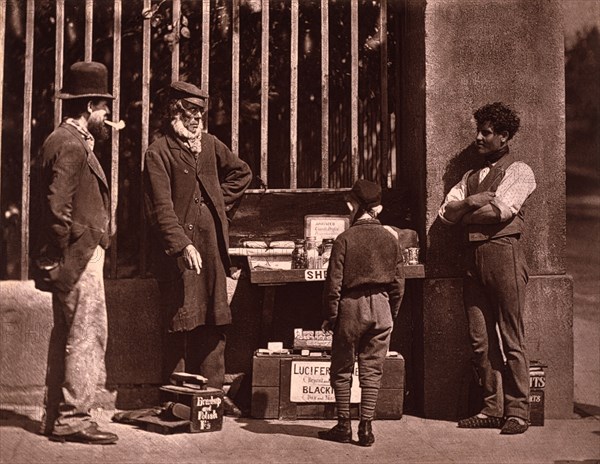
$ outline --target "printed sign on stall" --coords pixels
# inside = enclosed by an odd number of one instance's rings
[[[340,234],[349,228],[349,216],[331,215],[306,215],[304,219],[304,227],[305,237],[315,237],[319,245],[325,237],[335,239]]]
[[[304,272],[304,279],[307,281],[324,281],[326,278],[327,274],[327,270],[325,269],[306,269]]]
[[[292,361],[291,368],[290,401],[299,403],[308,402],[335,402],[335,398],[333,389],[330,384],[329,374],[330,372],[330,361]],[[351,397],[351,403],[360,403],[360,390],[358,376],[358,366],[355,362],[352,382]]]

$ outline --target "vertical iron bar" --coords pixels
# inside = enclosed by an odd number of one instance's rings
[[[31,128],[32,108],[34,49],[34,34],[35,4],[34,0],[27,0],[26,13],[26,36],[25,59],[24,88],[23,127],[22,177],[21,225],[21,260],[20,264],[21,280],[27,280],[29,273],[29,242],[30,232],[29,228],[30,222],[30,181],[31,159]]]
[[[401,142],[402,138],[401,127],[401,123],[402,119],[401,114],[402,100],[401,96],[402,88],[401,82],[402,68],[401,45],[402,36],[401,31],[400,21],[396,20],[393,24],[396,38],[395,42],[394,55],[395,60],[393,73],[395,81],[394,86],[395,90],[394,101],[394,112],[395,116],[394,120],[395,142],[395,155],[392,159],[392,167],[394,175],[394,183],[397,187],[400,175],[398,172],[398,162],[401,158],[402,146]],[[395,13],[398,17],[402,17],[398,5],[395,5]]]
[[[233,27],[232,36],[232,76],[231,78],[232,86],[231,133],[231,148],[234,154],[239,155],[239,103],[240,91],[239,87],[240,79],[240,60],[239,56],[240,50],[240,19],[239,14],[240,0],[233,0],[232,5],[232,23]]]
[[[321,0],[321,104],[322,108],[321,127],[321,184],[322,188],[329,188],[329,21],[328,23],[329,13],[328,4],[329,0]]]
[[[173,30],[171,31],[174,37],[174,40],[172,44],[171,57],[171,80],[175,81],[179,80],[179,46],[181,23],[181,0],[173,0],[172,11],[173,14],[172,21]]]
[[[352,0],[351,7],[351,164],[352,182],[358,179],[358,169],[359,165],[358,152],[358,106],[359,102],[358,85],[358,7],[358,0]]]
[[[209,85],[210,48],[210,0],[203,0],[202,7],[202,54],[201,58],[202,64],[201,88],[210,94]],[[204,125],[205,131],[208,131],[208,119],[205,117]]]
[[[264,183],[268,185],[268,138],[269,116],[269,41],[270,33],[269,0],[262,0],[262,11],[261,16],[262,27],[261,50],[261,141],[260,150],[261,154],[260,169],[260,176]]]
[[[388,99],[388,54],[387,21],[387,0],[380,0],[379,28],[380,38],[380,56],[381,102],[381,148],[382,162],[387,188],[392,188],[392,178],[391,161],[389,146],[390,133],[389,128]]]
[[[5,42],[6,20],[6,0],[0,0],[0,82],[4,82],[3,78],[4,76]],[[2,130],[0,130],[0,196],[1,198],[2,170]],[[0,128],[2,127],[3,111],[3,85],[0,91]]]
[[[65,19],[64,15],[65,5],[65,0],[57,0],[56,9],[55,58],[55,94],[62,88],[63,80],[64,54],[64,23]],[[62,117],[62,99],[54,97],[54,127],[57,127],[61,123]]]
[[[93,0],[86,0],[85,9],[85,42],[84,61],[92,61],[93,57],[92,51],[93,45],[93,8],[94,4]]]
[[[110,253],[110,277],[115,279],[118,277],[117,270],[118,248],[117,225],[117,210],[119,187],[119,131],[112,127],[111,148],[111,200],[110,231],[112,238]],[[122,0],[114,0],[113,51],[113,96],[115,97],[112,104],[112,119],[117,122],[120,118],[120,86],[121,64],[121,30]]]
[[[293,189],[297,188],[297,128],[298,106],[298,38],[299,16],[299,7],[298,0],[291,0],[291,28],[290,61],[290,130],[290,188]]]
[[[148,147],[149,137],[149,119],[150,97],[150,84],[151,70],[150,66],[151,44],[151,23],[150,18],[146,18],[143,23],[142,90],[141,151],[140,166],[140,226],[141,235],[139,256],[140,264],[140,276],[145,278],[147,267],[146,257],[147,249],[147,242],[146,219],[144,211],[144,185],[145,155]],[[144,0],[144,11],[151,9],[151,0]]]

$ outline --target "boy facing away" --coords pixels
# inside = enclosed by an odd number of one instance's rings
[[[330,379],[335,395],[338,419],[338,424],[328,431],[319,432],[320,438],[349,444],[352,437],[350,414],[350,398],[352,373],[357,355],[361,393],[360,422],[358,431],[359,445],[370,446],[375,442],[371,424],[374,413],[381,381],[384,360],[388,351],[394,320],[398,313],[404,292],[404,270],[398,229],[382,225],[377,217],[382,211],[380,185],[361,179],[356,181],[345,201],[351,212],[351,227],[337,237],[334,243],[328,268],[324,291],[324,303],[325,319],[322,324],[322,331],[333,330]]]

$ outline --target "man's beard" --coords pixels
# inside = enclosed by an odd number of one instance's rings
[[[201,152],[202,124],[199,124],[195,132],[193,132],[186,128],[180,114],[176,114],[171,121],[171,125],[176,136],[190,144],[192,152],[197,153]]]
[[[110,134],[110,130],[108,126],[104,123],[104,119],[95,118],[91,116],[88,121],[88,125],[87,130],[91,133],[95,140],[99,141],[103,141],[108,140]]]

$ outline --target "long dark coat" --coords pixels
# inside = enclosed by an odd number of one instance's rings
[[[98,245],[106,249],[109,244],[109,233],[108,229],[110,196],[105,174],[98,160],[81,133],[74,126],[63,123],[49,135],[43,146],[41,159],[42,163],[41,181],[42,185],[43,217],[37,241],[36,255],[58,261],[60,265],[50,272],[52,289],[66,292],[70,291],[78,280]],[[47,284],[36,279],[36,284],[40,289],[48,290]]]
[[[145,198],[146,214],[158,240],[154,255],[154,271],[162,286],[163,303],[170,307],[165,315],[171,330],[190,330],[199,325],[210,323],[218,325],[230,323],[232,317],[226,300],[226,285],[225,276],[230,268],[227,212],[241,196],[250,183],[252,175],[248,165],[232,153],[226,145],[210,134],[202,134],[202,149],[196,160],[190,150],[172,135],[167,134],[159,138],[151,144],[146,153],[145,186]],[[201,252],[203,267],[200,277],[192,271],[185,271],[177,261],[185,247],[192,244]],[[207,255],[218,255],[222,268],[215,269],[212,265],[217,266],[210,256],[203,256],[201,245]],[[215,233],[206,233],[206,227],[214,229]],[[214,301],[201,301],[207,298]]]

